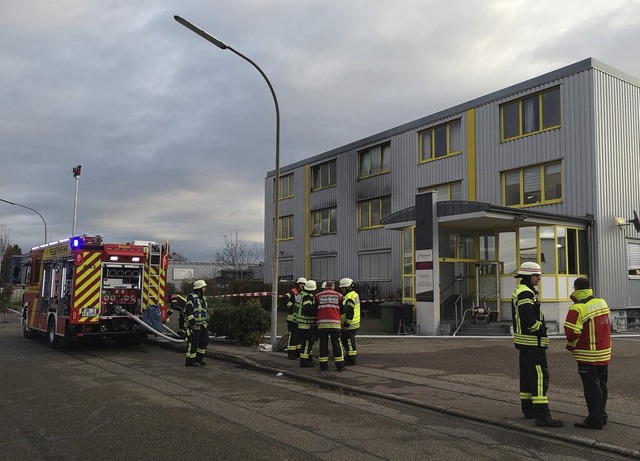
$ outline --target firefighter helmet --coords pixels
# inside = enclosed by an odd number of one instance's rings
[[[353,280],[349,278],[342,278],[339,283],[339,287],[342,288],[348,288],[353,285]]]
[[[316,290],[317,286],[315,281],[313,280],[307,280],[304,287],[304,290],[309,292],[314,291]]]
[[[299,277],[301,278],[298,278],[296,284],[300,284],[301,283],[305,284],[307,281],[307,279],[303,277]]]
[[[207,286],[204,280],[197,280],[194,282],[193,289],[196,290],[197,290]]]
[[[515,277],[527,276],[532,275],[540,275],[542,274],[540,265],[534,262],[525,262],[520,265],[520,267]]]
[[[327,285],[327,282],[326,281],[322,283],[321,288],[322,289],[326,289]]]

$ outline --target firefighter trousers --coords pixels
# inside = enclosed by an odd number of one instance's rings
[[[522,412],[526,415],[535,415],[536,418],[541,418],[550,417],[548,402],[547,392],[549,384],[549,374],[545,348],[520,349],[519,361],[520,383],[520,396]]]
[[[321,369],[327,369],[329,358],[329,341],[332,346],[334,362],[339,370],[344,367],[344,351],[341,342],[341,332],[339,327],[335,328],[318,328],[319,357],[319,361]]]
[[[204,326],[197,326],[193,329],[188,329],[187,341],[186,364],[196,362],[203,364],[204,355],[209,341],[209,334],[208,329]]]
[[[291,321],[287,321],[288,338],[286,350],[289,358],[295,358],[299,356],[300,344],[298,336],[298,327],[297,322]]]
[[[359,329],[343,329],[341,333],[341,339],[342,345],[346,354],[345,361],[346,365],[356,365],[357,353],[356,336]]]
[[[316,339],[316,331],[315,327],[307,328],[302,328],[298,327],[298,336],[300,343],[300,362],[302,366],[306,363],[312,363],[312,349]]]
[[[583,384],[584,394],[588,411],[588,415],[585,421],[595,426],[606,424],[608,417],[606,410],[606,406],[608,395],[608,389],[607,385],[608,379],[608,366],[597,366],[578,364],[578,372]]]

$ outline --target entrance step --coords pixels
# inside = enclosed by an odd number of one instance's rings
[[[457,332],[456,336],[511,336],[511,325],[502,323],[491,323],[489,324],[463,324]]]

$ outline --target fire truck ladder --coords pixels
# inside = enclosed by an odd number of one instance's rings
[[[161,288],[162,266],[162,244],[150,243],[149,246],[149,271],[148,294],[148,306],[154,305],[159,307],[161,299]]]

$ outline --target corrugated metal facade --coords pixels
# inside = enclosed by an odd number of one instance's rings
[[[370,253],[389,254],[390,268],[387,287],[392,294],[402,287],[400,233],[383,228],[358,231],[358,201],[390,195],[392,213],[411,207],[420,188],[462,180],[463,199],[469,199],[469,183],[476,201],[502,205],[501,172],[559,160],[562,166],[562,201],[532,208],[560,215],[594,217],[591,277],[600,294],[613,306],[640,305],[640,280],[629,280],[626,256],[626,237],[639,237],[632,226],[619,227],[614,224],[614,216],[629,218],[633,210],[640,210],[640,81],[592,59],[588,59],[538,77],[291,165],[281,168],[281,176],[294,173],[294,197],[280,201],[280,216],[292,215],[294,219],[294,239],[280,242],[280,259],[293,263],[285,266],[294,273],[281,275],[317,277],[310,269],[314,258],[328,258],[334,278],[348,276],[357,280],[359,256]],[[562,112],[560,128],[501,142],[500,105],[505,102],[559,86]],[[462,153],[423,163],[418,162],[419,131],[457,119],[462,121]],[[385,142],[391,142],[391,172],[358,180],[358,151]],[[310,237],[310,212],[327,207],[337,207],[337,234]],[[309,172],[312,166],[336,159],[336,186],[310,192]],[[272,195],[273,172],[269,172],[265,184],[266,209],[265,242],[272,242]],[[265,280],[270,280],[271,253],[266,251]],[[470,136],[475,151],[470,155],[467,142]],[[471,113],[476,126],[466,127]],[[566,286],[558,291],[564,296]],[[474,175],[470,183],[470,170]]]

